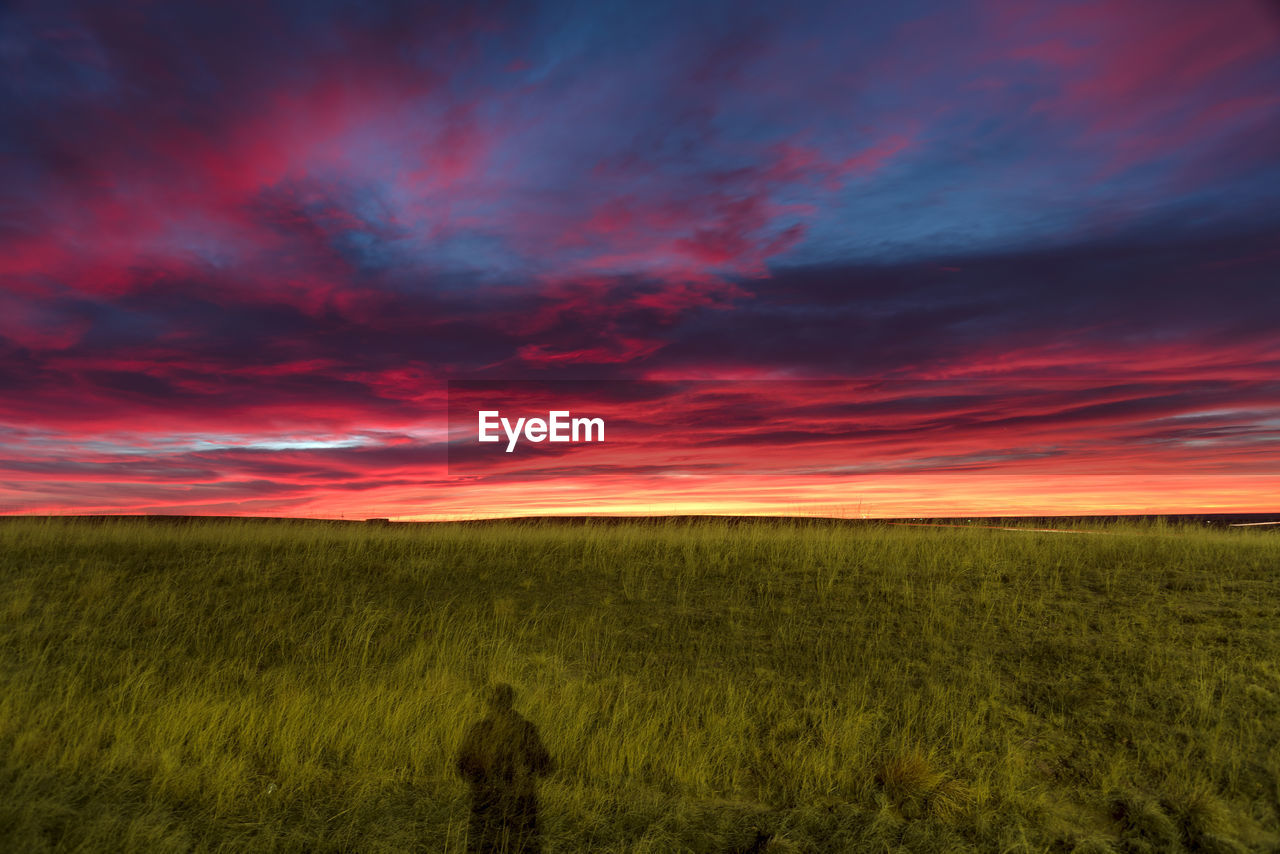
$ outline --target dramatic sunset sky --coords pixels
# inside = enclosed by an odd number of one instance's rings
[[[1058,2],[999,0],[876,3],[614,2],[501,4],[336,2],[40,2],[0,6],[0,513],[166,513],[423,518],[578,512],[810,513],[882,516],[1280,510],[1280,8],[1263,0]],[[508,400],[565,400],[611,419],[607,443],[449,466],[448,381],[513,381]]]

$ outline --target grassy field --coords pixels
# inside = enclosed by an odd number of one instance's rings
[[[517,686],[516,708],[537,724],[560,769],[540,789],[548,852],[734,852],[771,833],[767,852],[1223,852],[1280,850],[1280,532],[1151,527],[1084,535],[762,521],[757,523],[366,525],[209,522],[184,525],[4,520],[0,530],[0,851],[463,852],[467,795],[450,762],[467,726],[483,713],[481,689],[497,679]]]

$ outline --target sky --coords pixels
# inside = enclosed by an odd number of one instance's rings
[[[556,513],[753,513],[885,516],[1274,511],[1280,503],[1280,6],[1260,0],[1110,0],[1103,2],[687,3],[40,2],[0,5],[0,514],[150,513],[423,519]],[[509,407],[535,401],[609,417],[607,441],[450,464],[449,382],[480,381]]]

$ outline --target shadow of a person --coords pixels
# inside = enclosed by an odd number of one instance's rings
[[[476,854],[539,854],[542,850],[535,779],[554,770],[554,762],[541,740],[536,726],[513,710],[514,690],[509,684],[499,683],[492,688],[488,697],[489,715],[471,726],[465,735],[456,760],[456,770],[470,785],[472,802],[467,851]]]

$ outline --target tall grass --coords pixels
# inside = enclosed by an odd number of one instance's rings
[[[1280,547],[1275,532],[1113,527],[1107,537],[781,522],[569,525],[516,523],[414,526],[212,522],[187,524],[6,520],[0,530],[0,846],[13,851],[465,851],[467,800],[450,762],[467,726],[482,714],[480,688],[497,679],[517,686],[517,707],[538,725],[561,769],[541,789],[549,852],[735,852],[768,833],[771,851],[1263,851],[1280,844]]]

